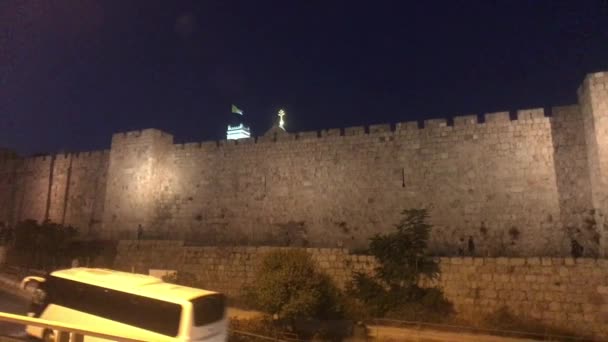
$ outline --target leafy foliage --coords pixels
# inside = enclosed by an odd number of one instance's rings
[[[19,223],[14,230],[14,239],[9,256],[11,263],[17,266],[40,268],[45,269],[54,268],[61,265],[68,265],[70,260],[75,256],[75,250],[70,247],[77,235],[77,230],[70,226],[64,226],[48,221],[43,222],[40,224],[33,220],[27,220]]]
[[[424,209],[403,210],[404,217],[396,226],[396,231],[385,235],[378,234],[370,239],[369,251],[379,263],[374,276],[363,273],[356,273],[346,292],[362,302],[368,309],[370,315],[390,317],[396,319],[437,321],[445,318],[446,314],[452,311],[451,305],[444,297],[439,289],[423,288],[418,285],[423,276],[429,279],[436,278],[439,274],[438,263],[427,255],[428,240],[432,226],[426,222],[429,213]]]
[[[382,316],[389,310],[392,305],[390,299],[387,295],[387,290],[375,279],[368,275],[363,273],[355,273],[353,279],[352,283],[347,290],[347,293],[362,302],[371,316],[375,317]]]
[[[377,276],[390,287],[402,287],[417,284],[422,275],[433,278],[438,275],[438,264],[426,255],[426,251],[432,226],[426,222],[429,213],[424,209],[411,209],[403,211],[404,218],[396,226],[397,231],[383,235],[377,234],[371,238],[369,251],[380,263],[376,270]]]
[[[261,310],[287,320],[293,320],[303,318],[329,318],[338,314],[340,310],[338,304],[339,292],[327,276],[316,271],[315,264],[306,252],[295,250],[280,250],[268,253],[263,259],[255,280],[249,290],[250,292],[248,296],[255,306]]]

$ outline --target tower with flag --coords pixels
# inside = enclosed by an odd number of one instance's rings
[[[227,129],[227,140],[234,140],[246,138],[250,138],[250,128],[244,124],[244,112],[235,105],[233,103],[231,106],[231,119]]]

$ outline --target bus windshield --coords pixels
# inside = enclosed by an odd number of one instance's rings
[[[194,326],[203,326],[222,320],[225,312],[226,300],[224,295],[219,293],[215,294],[212,294],[199,297],[192,300],[194,316]]]
[[[50,304],[58,305],[107,319],[147,330],[169,336],[177,336],[181,315],[181,305],[172,303],[88,284],[51,276],[47,283],[48,295],[47,299]]]

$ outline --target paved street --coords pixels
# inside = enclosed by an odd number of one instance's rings
[[[27,304],[24,299],[0,290],[0,311],[5,312],[19,314],[25,314],[27,309]],[[23,330],[23,326],[8,323],[0,322],[0,336],[24,336]]]

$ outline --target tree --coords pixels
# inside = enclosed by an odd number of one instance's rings
[[[338,291],[327,276],[316,271],[316,266],[306,251],[292,250],[279,250],[268,253],[263,259],[255,280],[249,291],[249,295],[254,305],[265,312],[275,315],[282,319],[293,321],[300,318],[327,318],[336,312],[336,298]]]
[[[376,268],[374,276],[370,276],[364,273],[355,273],[353,280],[346,292],[365,304],[370,314],[374,316],[389,316],[401,319],[422,319],[439,320],[445,317],[447,313],[451,312],[451,305],[445,299],[441,291],[437,289],[420,288],[419,284],[422,277],[435,278],[439,275],[438,263],[427,254],[428,241],[432,226],[426,222],[428,218],[428,212],[424,209],[403,210],[403,218],[396,226],[396,231],[385,235],[377,234],[370,239],[369,253],[375,257],[379,264]]]
[[[26,220],[19,223],[15,228],[14,246],[9,250],[13,258],[13,264],[20,266],[49,269],[68,262],[74,255],[71,245],[77,234],[76,229],[70,226],[65,226],[53,223],[49,221],[45,221],[40,224],[33,220]]]
[[[431,225],[426,222],[428,215],[426,209],[411,209],[402,211],[404,216],[396,226],[396,232],[383,235],[377,234],[370,241],[369,251],[378,261],[379,265],[376,269],[377,276],[387,285],[392,288],[400,288],[412,286],[418,283],[422,275],[433,278],[438,275],[438,264],[431,258],[427,254],[428,240],[430,236]]]

